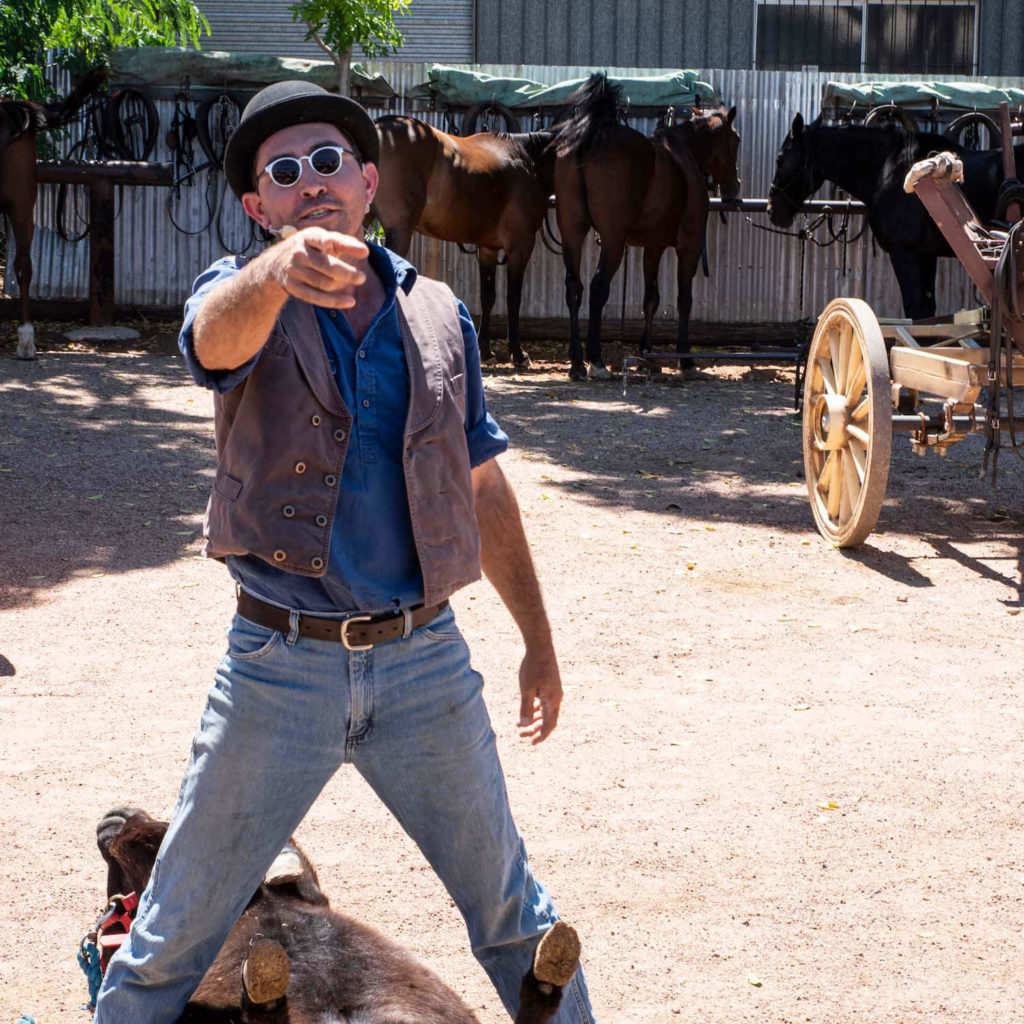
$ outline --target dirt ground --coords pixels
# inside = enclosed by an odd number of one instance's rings
[[[816,534],[807,505],[791,369],[719,368],[689,382],[672,372],[649,384],[571,384],[558,363],[516,377],[501,367],[486,376],[488,403],[514,442],[503,463],[517,490],[556,631],[567,694],[559,730],[540,748],[522,747],[515,736],[517,633],[493,592],[482,582],[457,595],[456,610],[485,678],[513,804],[536,870],[583,936],[591,993],[603,1024],[643,1023],[1004,1024],[1021,1017],[1024,881],[1024,675],[1021,671],[1024,465],[1004,452],[998,491],[979,481],[980,438],[921,461],[899,437],[879,529],[859,551],[838,552]],[[199,558],[199,523],[214,468],[210,398],[186,379],[168,325],[144,325],[144,342],[120,351],[68,345],[44,325],[38,362],[15,361],[12,326],[0,340],[0,678],[0,863],[0,1024],[31,1013],[38,1024],[84,1021],[85,982],[74,960],[78,942],[100,912],[106,875],[92,838],[101,813],[126,800],[166,816],[173,801],[233,603],[225,568]],[[418,952],[477,1008],[482,1024],[505,1019],[495,996],[466,948],[461,920],[434,875],[351,770],[327,787],[299,831],[335,906],[371,921]]]

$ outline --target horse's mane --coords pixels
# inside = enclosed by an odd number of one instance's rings
[[[559,157],[571,154],[582,157],[593,147],[603,132],[617,124],[621,92],[621,87],[610,83],[605,72],[596,72],[578,89],[569,98],[568,102],[574,109],[574,113],[559,129],[553,144]]]

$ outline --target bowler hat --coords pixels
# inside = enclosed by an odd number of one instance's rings
[[[228,140],[224,157],[224,172],[232,191],[240,198],[244,192],[254,191],[254,162],[257,151],[264,141],[279,130],[303,123],[328,123],[337,127],[356,144],[362,161],[378,163],[380,145],[375,124],[362,106],[353,100],[329,92],[314,83],[299,81],[281,81],[265,87],[250,100],[243,111],[239,124]]]

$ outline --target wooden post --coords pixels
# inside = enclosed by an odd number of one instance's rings
[[[94,326],[111,326],[115,319],[114,285],[115,265],[114,225],[115,213],[115,187],[109,179],[95,179],[90,184],[89,262],[90,266],[89,291],[89,325]]]

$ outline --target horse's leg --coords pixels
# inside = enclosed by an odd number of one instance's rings
[[[583,246],[591,225],[585,198],[585,187],[581,171],[574,157],[556,159],[554,178],[554,189],[556,197],[556,220],[562,244],[562,252],[566,275],[565,280],[566,303],[569,311],[570,330],[569,353],[570,364],[569,377],[573,380],[586,380],[586,374],[579,328],[579,311],[583,295],[581,264]]]
[[[34,330],[30,317],[30,290],[33,273],[31,258],[31,244],[34,232],[33,213],[35,197],[35,187],[32,191],[32,203],[25,208],[13,209],[8,213],[17,250],[14,264],[20,295],[20,305],[21,321],[18,328],[18,343],[16,353],[17,358],[29,360],[36,358],[36,347],[34,341]]]
[[[692,282],[699,264],[703,246],[700,238],[690,241],[688,245],[677,248],[678,326],[676,350],[678,354],[688,353],[690,349],[688,328],[692,307]]]
[[[574,928],[563,921],[557,921],[544,935],[536,950],[532,969],[522,979],[520,990],[520,1005],[514,1024],[547,1024],[554,1017],[561,1003],[564,988],[571,980],[579,965],[581,946]]]
[[[494,362],[490,341],[490,323],[492,310],[496,299],[496,269],[499,251],[479,246],[477,255],[480,272],[480,288],[481,316],[478,340],[481,359],[483,363]]]
[[[533,237],[529,241],[529,246],[524,249],[515,249],[507,253],[507,300],[508,322],[508,344],[510,356],[516,369],[528,369],[531,364],[528,354],[522,348],[520,333],[520,312],[523,282],[526,268],[532,253]]]
[[[624,249],[624,240],[602,236],[601,253],[596,271],[590,283],[589,298],[589,318],[586,348],[586,358],[589,365],[587,375],[589,379],[609,379],[611,375],[603,361],[601,353],[601,316],[610,294],[611,282],[620,264]]]
[[[645,286],[643,303],[644,319],[644,328],[640,343],[639,350],[641,357],[651,350],[652,346],[653,320],[660,302],[660,295],[658,283],[658,271],[664,249],[645,247],[643,251],[643,270]]]
[[[911,319],[920,319],[935,316],[935,305],[934,290],[936,266],[936,256],[915,250],[892,248],[889,253],[890,260],[900,288],[905,316]]]

